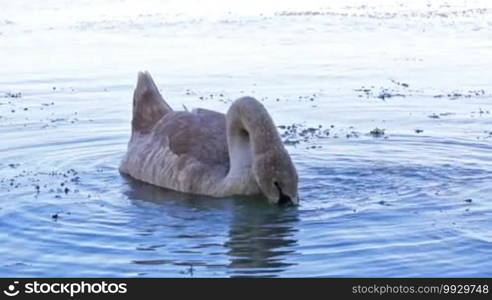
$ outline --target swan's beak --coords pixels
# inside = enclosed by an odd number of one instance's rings
[[[276,203],[281,206],[293,206],[298,205],[298,197],[297,195],[293,197],[292,197],[287,194],[283,193],[283,192],[278,183],[275,180],[274,184],[276,187],[277,188],[279,197],[277,202]]]
[[[292,198],[286,195],[281,194],[280,199],[279,197],[278,205],[283,206],[294,206],[298,205],[298,197]]]

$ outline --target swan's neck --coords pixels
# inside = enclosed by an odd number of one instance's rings
[[[253,166],[257,157],[271,149],[271,145],[277,143],[281,142],[274,124],[271,118],[264,107],[256,99],[245,97],[238,100],[232,105],[227,114],[227,138],[230,162],[229,169],[224,183],[230,193],[253,194],[259,193],[259,188],[253,172]]]

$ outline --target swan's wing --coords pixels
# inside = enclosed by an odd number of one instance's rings
[[[186,192],[203,193],[211,188],[215,183],[226,175],[229,168],[229,157],[227,147],[225,115],[207,110],[197,110],[193,112],[177,111],[167,112],[151,129],[149,133],[135,133],[130,140],[127,153],[123,159],[120,167],[120,171],[140,180],[163,187]]]
[[[137,86],[134,95],[132,133],[128,146],[128,150],[120,165],[120,171],[140,180],[160,186],[186,192],[205,193],[219,180],[225,176],[229,168],[229,158],[227,146],[225,114],[202,109],[195,110],[191,112],[185,111],[176,112],[164,101],[150,75],[146,73],[139,73]]]
[[[217,112],[203,109],[196,109],[191,112],[182,111],[169,113],[160,121],[154,129],[154,137],[166,137],[167,143],[169,148],[174,154],[178,155],[179,164],[186,164],[188,159],[192,159],[209,166],[221,166],[228,170],[229,162],[226,134],[226,124],[225,115]]]
[[[151,76],[148,72],[139,72],[138,77],[137,85],[134,92],[133,107],[132,132],[144,133],[148,133],[155,124],[166,114],[172,111],[172,109],[164,100]]]

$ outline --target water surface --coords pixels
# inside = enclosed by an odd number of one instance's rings
[[[492,8],[487,1],[418,1],[410,5],[403,2],[344,1],[344,5],[322,1],[285,1],[267,5],[258,0],[244,4],[210,0],[208,5],[194,1],[103,1],[3,1],[0,19],[0,276],[98,276],[121,277],[147,276],[220,277],[245,276],[293,277],[330,276],[492,276],[492,114]],[[252,95],[264,103],[278,125],[299,173],[301,205],[297,208],[280,208],[267,205],[263,199],[237,197],[218,199],[183,194],[157,188],[120,175],[117,169],[130,135],[131,101],[137,70],[150,70],[169,103],[176,109],[201,107],[225,112],[233,100],[244,95]]]

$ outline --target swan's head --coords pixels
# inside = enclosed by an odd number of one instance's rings
[[[297,205],[299,201],[298,196],[298,175],[288,153],[283,149],[277,149],[280,151],[269,151],[268,153],[260,155],[256,158],[253,164],[253,172],[260,189],[264,195],[268,199],[270,203],[282,205]]]
[[[269,199],[269,203],[285,205],[298,205],[298,178],[296,170],[287,151],[284,146],[272,119],[265,107],[257,100],[251,97],[242,97],[235,101],[231,106],[227,113],[227,121],[228,143],[231,160],[231,169],[236,170],[241,170],[241,166],[250,166],[258,186],[264,196]]]

